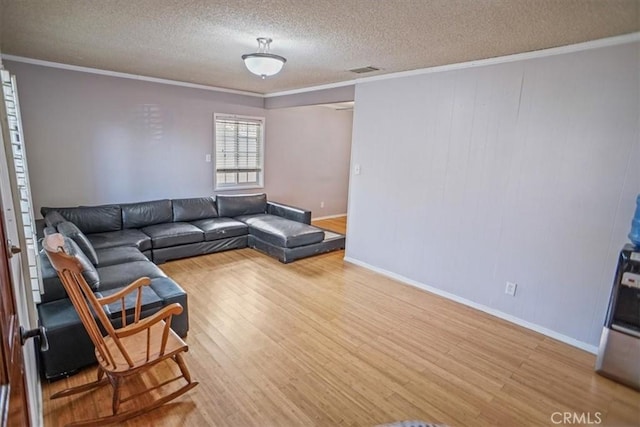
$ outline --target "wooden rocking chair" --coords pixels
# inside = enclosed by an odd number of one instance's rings
[[[43,243],[44,248],[83,324],[95,347],[95,353],[98,361],[97,380],[91,383],[67,389],[52,395],[52,399],[68,396],[97,388],[109,383],[113,386],[112,415],[69,424],[74,426],[87,425],[99,425],[118,422],[143,414],[164,404],[187,392],[198,384],[192,380],[181,353],[188,351],[188,346],[170,327],[172,316],[180,314],[184,308],[178,303],[170,304],[151,316],[141,319],[142,287],[151,284],[150,279],[145,277],[139,279],[120,291],[107,297],[97,298],[82,276],[83,268],[77,259],[66,252],[65,237],[60,234],[53,234],[46,237]],[[121,399],[121,386],[126,378],[140,374],[162,361],[172,359],[179,368],[181,375]],[[186,385],[171,393],[138,407],[118,413],[121,403],[134,399],[182,378],[186,379]],[[122,328],[115,329],[103,309],[104,305],[110,304],[119,300],[122,304]],[[133,292],[137,292],[133,323],[127,325],[126,318],[125,296]],[[106,333],[104,338],[94,315],[96,316]]]

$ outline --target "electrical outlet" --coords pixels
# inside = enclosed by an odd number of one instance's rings
[[[517,285],[516,283],[510,282],[506,282],[505,293],[511,296],[515,296]]]
[[[205,162],[211,162],[211,154],[206,154],[205,157]]]
[[[322,201],[320,203],[320,208],[324,208],[325,207],[325,203],[326,202]]]
[[[355,164],[354,169],[355,176],[356,175],[360,175],[361,171],[361,165],[359,164]]]

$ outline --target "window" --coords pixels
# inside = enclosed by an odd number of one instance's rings
[[[251,188],[259,188],[263,186],[264,118],[225,115],[221,114],[214,114],[214,122],[215,134],[214,138],[215,154],[215,190],[228,189]]]

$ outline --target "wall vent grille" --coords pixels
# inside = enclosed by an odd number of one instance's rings
[[[350,69],[349,71],[354,73],[361,74],[377,71],[381,70],[380,69],[376,67],[371,66],[367,66],[365,67]]]

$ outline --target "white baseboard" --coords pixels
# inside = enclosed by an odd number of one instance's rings
[[[337,218],[347,216],[347,213],[341,213],[343,214],[338,214],[325,216],[319,217],[314,217],[313,216],[312,221],[330,219]]]
[[[593,354],[597,354],[598,347],[575,339],[552,330],[489,307],[472,301],[442,290],[416,281],[395,273],[374,266],[351,257],[345,256],[344,260],[348,262],[371,270],[385,276],[454,301],[481,311],[552,338],[583,350]]]

